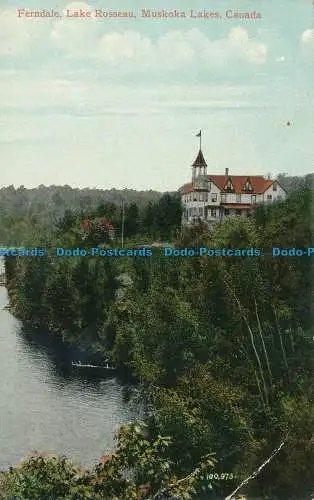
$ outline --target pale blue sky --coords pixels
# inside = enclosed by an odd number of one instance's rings
[[[42,184],[67,184],[77,187],[121,188],[175,190],[190,178],[190,166],[197,152],[198,142],[195,136],[199,129],[203,129],[203,150],[211,174],[223,173],[226,167],[234,174],[261,174],[287,172],[292,175],[303,175],[314,171],[314,8],[310,0],[256,0],[160,1],[150,0],[134,8],[135,2],[95,0],[88,3],[26,0],[4,2],[0,6],[0,140],[2,185],[14,184],[32,187]],[[62,14],[64,7],[109,10],[133,10],[138,17],[132,20],[82,19],[19,19],[16,14],[17,8],[28,9],[56,9]],[[180,19],[152,20],[140,18],[141,8],[187,11],[204,9],[221,13],[222,19]],[[227,9],[240,12],[260,11],[262,19],[237,20],[223,18]]]

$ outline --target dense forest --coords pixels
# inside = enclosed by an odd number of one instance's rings
[[[0,188],[0,244],[5,245],[23,245],[25,240],[31,231],[38,230],[44,230],[48,231],[56,219],[63,217],[66,210],[77,212],[84,211],[94,211],[100,204],[115,205],[117,210],[121,210],[122,204],[129,205],[136,204],[140,213],[150,203],[156,203],[163,194],[155,191],[137,191],[128,189],[120,190],[113,189],[109,190],[93,189],[76,189],[69,186],[47,186],[41,185],[36,188],[28,189],[23,186],[16,187],[12,186]],[[309,174],[303,177],[281,174],[277,177],[281,185],[289,193],[301,188],[314,188],[314,174]]]
[[[140,210],[150,202],[155,203],[163,194],[155,191],[137,191],[128,189],[120,190],[113,189],[109,190],[91,189],[76,189],[69,186],[47,186],[41,185],[36,188],[28,189],[23,186],[16,188],[12,185],[0,188],[0,242],[4,245],[22,245],[31,230],[49,230],[56,219],[63,217],[66,210],[77,212],[84,211],[92,211],[103,202],[121,209],[123,203],[130,205],[135,202]]]
[[[253,477],[238,490],[251,498],[275,500],[308,499],[313,491],[314,462],[313,309],[313,257],[273,257],[268,253],[271,247],[314,247],[313,226],[314,193],[305,182],[300,183],[284,202],[259,207],[253,216],[224,219],[211,233],[200,224],[190,231],[180,231],[181,206],[177,195],[165,195],[141,208],[131,202],[125,209],[125,248],[137,247],[157,240],[170,242],[173,247],[206,248],[258,248],[264,250],[265,257],[165,257],[162,249],[154,248],[153,257],[56,257],[51,249],[42,257],[7,257],[5,263],[7,284],[12,310],[22,320],[83,347],[94,357],[107,358],[138,379],[147,410],[146,422],[121,428],[116,449],[92,471],[77,470],[68,460],[36,456],[0,477],[4,498],[57,498],[160,499],[169,498],[222,499],[236,489],[243,479]],[[97,223],[83,231],[87,213],[93,221],[105,216],[119,228],[121,209],[103,202],[92,210],[69,210],[51,226],[49,232],[36,226],[24,244],[50,249],[57,247],[103,248],[118,246]]]

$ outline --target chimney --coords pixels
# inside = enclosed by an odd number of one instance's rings
[[[229,168],[225,168],[225,175],[228,176],[229,174]]]

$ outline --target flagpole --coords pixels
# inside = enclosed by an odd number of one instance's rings
[[[202,142],[201,144],[201,138],[202,134],[201,129],[197,135],[196,133],[196,137],[199,137],[200,139],[200,149],[201,151],[201,146]]]

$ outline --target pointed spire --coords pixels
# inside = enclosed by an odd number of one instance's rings
[[[200,149],[196,158],[193,164],[192,163],[192,167],[207,167],[207,164],[205,160],[202,152],[201,149]]]

